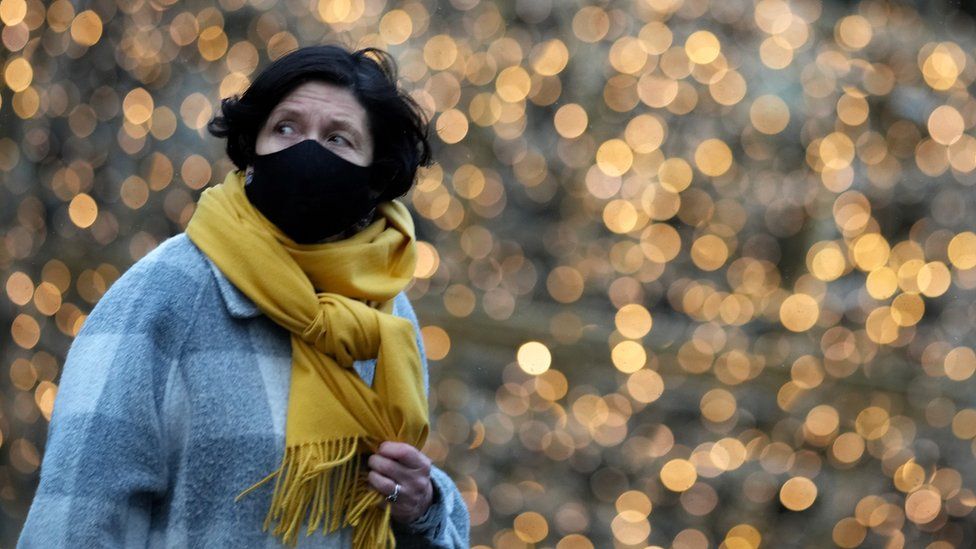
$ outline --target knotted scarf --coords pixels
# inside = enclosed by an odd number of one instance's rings
[[[292,365],[283,459],[279,468],[240,494],[238,499],[274,477],[272,502],[263,526],[264,530],[277,520],[273,533],[294,546],[302,522],[308,516],[306,536],[322,527],[326,534],[351,525],[354,548],[394,547],[389,506],[366,482],[367,470],[360,470],[360,453],[375,452],[380,442],[390,439],[422,447],[429,431],[421,363],[412,322],[392,315],[393,298],[408,285],[414,271],[416,255],[413,222],[405,206],[396,200],[379,204],[377,220],[346,240],[316,244],[296,244],[255,209],[244,194],[243,171],[231,171],[222,183],[203,192],[185,233],[264,314],[291,333]],[[372,388],[366,385],[352,367],[354,361],[377,358]]]

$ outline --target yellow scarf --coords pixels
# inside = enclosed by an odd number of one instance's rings
[[[203,192],[185,233],[264,314],[291,333],[292,367],[284,455],[280,468],[240,494],[237,499],[276,476],[271,505],[263,527],[266,531],[273,520],[279,520],[273,533],[294,546],[302,522],[310,510],[306,536],[322,526],[326,534],[346,526],[352,526],[354,548],[394,547],[389,510],[383,496],[368,486],[359,453],[374,452],[383,440],[403,441],[419,448],[425,443],[429,428],[421,362],[411,321],[391,315],[393,299],[412,279],[416,258],[413,222],[405,206],[396,200],[378,205],[379,218],[356,235],[341,241],[308,245],[296,244],[255,209],[244,194],[242,171],[231,171],[223,183]],[[354,360],[377,358],[373,387],[367,386],[352,368]]]

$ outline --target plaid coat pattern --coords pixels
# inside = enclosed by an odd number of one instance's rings
[[[37,491],[17,545],[22,548],[150,547],[282,547],[277,538],[261,529],[270,502],[273,483],[267,483],[235,503],[235,496],[279,466],[283,453],[291,367],[290,337],[229,282],[210,260],[182,233],[169,239],[130,268],[107,292],[92,311],[69,350],[53,411]],[[468,548],[469,516],[456,485],[441,469],[432,469],[434,503],[425,516],[409,526],[393,525],[398,547]],[[345,528],[331,535],[300,533],[298,547],[350,548],[352,530]],[[395,297],[394,314],[411,320],[418,332],[417,344],[424,356],[417,320],[405,293]],[[356,372],[371,385],[376,359],[355,363]]]

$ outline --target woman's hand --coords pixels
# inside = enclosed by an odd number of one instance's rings
[[[399,442],[387,441],[380,444],[377,452],[368,458],[369,473],[368,478],[369,484],[382,495],[387,496],[393,494],[396,484],[400,484],[400,490],[395,503],[391,503],[391,515],[398,523],[407,524],[413,522],[425,514],[433,499],[433,489],[430,477],[431,461],[426,455],[409,444]]]

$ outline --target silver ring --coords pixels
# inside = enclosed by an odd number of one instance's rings
[[[401,487],[399,483],[395,483],[395,487],[393,493],[387,496],[386,500],[391,503],[396,503]]]

